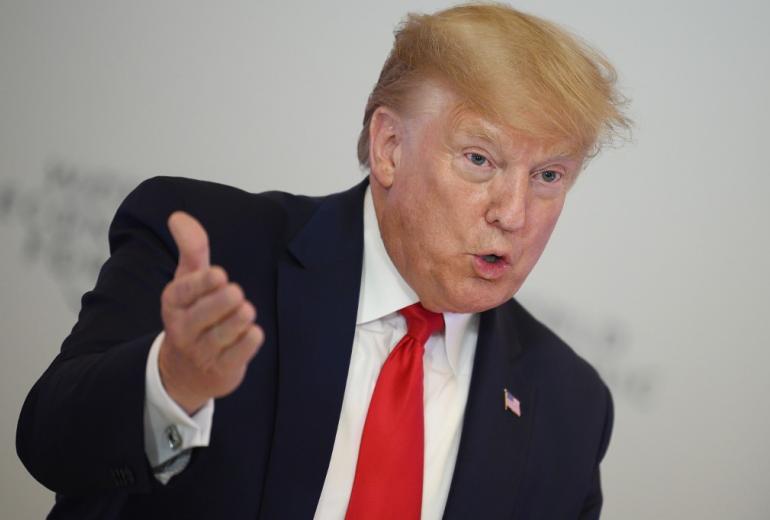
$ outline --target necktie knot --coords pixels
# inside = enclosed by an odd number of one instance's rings
[[[407,334],[417,340],[419,343],[424,344],[433,333],[444,329],[444,320],[442,314],[433,312],[426,309],[419,302],[403,308],[399,311],[405,318],[407,322]]]

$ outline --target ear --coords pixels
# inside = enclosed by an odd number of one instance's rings
[[[380,185],[387,189],[392,185],[396,168],[399,166],[403,139],[403,122],[400,116],[390,108],[379,106],[372,115],[369,128],[370,136],[370,170],[372,175]]]

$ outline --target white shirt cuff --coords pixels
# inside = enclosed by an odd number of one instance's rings
[[[164,484],[173,476],[182,471],[189,460],[189,450],[196,447],[205,447],[209,444],[214,408],[214,399],[209,399],[203,407],[191,417],[167,394],[160,377],[158,362],[158,356],[165,333],[161,332],[154,341],[149,352],[146,367],[144,426],[145,451],[150,464],[153,468],[157,468],[173,458],[181,456],[183,464],[174,463],[156,473],[156,477]]]

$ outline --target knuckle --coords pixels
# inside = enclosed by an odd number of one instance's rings
[[[222,301],[225,306],[230,307],[238,303],[243,300],[243,295],[242,291],[238,285],[233,283],[229,283],[223,290],[222,295]]]
[[[250,341],[250,343],[254,344],[258,346],[262,344],[264,340],[264,333],[261,328],[255,325],[252,325],[249,330],[247,334]]]
[[[219,348],[222,342],[222,333],[220,325],[214,325],[208,330],[204,333],[202,337],[203,343],[204,348],[214,349]]]
[[[190,285],[189,281],[183,279],[176,282],[174,291],[175,301],[180,303],[184,303],[189,299],[191,291]]]
[[[171,281],[165,286],[161,294],[161,304],[164,306],[173,306],[175,302],[175,297],[174,299],[175,291],[175,282]]]
[[[245,342],[240,342],[234,349],[232,358],[232,362],[237,366],[244,365],[256,354],[257,350],[257,346],[251,343]]]
[[[204,289],[212,288],[217,286],[217,274],[213,269],[209,268],[204,272],[202,273],[201,280],[201,284]]]
[[[236,316],[231,319],[228,323],[227,332],[227,339],[226,343],[229,345],[237,345],[240,341],[247,331],[248,323]]]
[[[227,300],[230,296],[232,290],[229,284],[223,286],[214,288],[214,289],[210,294],[211,300],[216,302],[218,304]]]
[[[253,344],[244,345],[239,354],[239,360],[241,364],[245,364],[249,362],[255,356],[258,351],[258,346]]]
[[[236,342],[240,335],[241,334],[242,326],[241,324],[236,322],[231,321],[221,326],[221,335],[220,339],[223,346],[224,347],[231,345]]]
[[[218,266],[213,266],[208,269],[207,274],[207,282],[212,286],[216,286],[227,282],[228,277],[226,271],[222,267]]]
[[[254,320],[256,316],[255,310],[253,306],[249,302],[245,302],[239,307],[238,312],[239,321],[248,323]]]
[[[249,359],[251,359],[258,351],[260,346],[259,343],[252,343],[247,346],[247,354]]]

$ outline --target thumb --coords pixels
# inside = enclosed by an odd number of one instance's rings
[[[210,259],[208,235],[202,225],[193,216],[181,211],[176,211],[168,218],[168,226],[179,251],[179,257],[176,276],[209,267]]]

